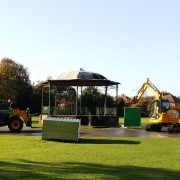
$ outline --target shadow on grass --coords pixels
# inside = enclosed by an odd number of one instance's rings
[[[6,134],[11,135],[25,135],[34,136],[38,136],[35,134],[39,133],[39,137],[40,136],[42,132],[42,128],[40,127],[33,127],[30,129],[23,128],[21,132],[17,133],[11,133],[9,129],[5,128],[7,129],[4,129],[0,130],[0,135]]]
[[[68,143],[73,143],[88,144],[125,144],[132,145],[136,145],[142,143],[139,141],[123,140],[116,139],[118,140],[114,139],[101,139],[103,138],[98,139],[94,139],[86,138],[88,139],[84,138],[80,138],[79,141],[68,140],[52,139],[44,139],[42,140],[49,141],[59,142]]]
[[[117,139],[118,140],[114,139],[100,139],[102,138],[98,139],[94,139],[86,138],[88,139],[82,138],[80,140],[79,138],[79,143],[84,144],[134,144],[132,145],[136,144],[140,144],[142,142],[138,141],[127,140],[123,140]]]
[[[176,180],[180,179],[180,171],[176,171],[163,169],[132,166],[118,166],[106,165],[91,163],[74,162],[58,163],[51,163],[37,162],[24,160],[20,160],[16,162],[10,162],[0,161],[1,164],[0,169],[1,173],[0,174],[0,179],[57,179],[117,179],[121,180],[121,179],[125,180],[132,179],[144,179],[151,180],[158,179],[162,180],[167,179]]]

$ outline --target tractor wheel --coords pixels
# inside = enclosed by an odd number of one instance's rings
[[[23,121],[18,117],[14,117],[12,118],[11,118],[9,122],[8,127],[10,131],[10,132],[14,133],[18,133],[21,132],[21,131],[23,127]]]

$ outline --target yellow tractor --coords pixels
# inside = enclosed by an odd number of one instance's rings
[[[155,95],[155,99],[156,100],[152,101],[149,112],[150,122],[151,123],[147,124],[146,130],[151,131],[161,131],[163,128],[169,130],[167,131],[180,132],[179,116],[179,112],[176,110],[174,108],[169,101],[169,100],[163,98],[163,92],[160,92],[152,82],[147,78],[147,79],[143,84],[138,93],[133,99],[133,104],[138,102],[144,93],[147,89],[151,90]]]
[[[21,132],[21,131],[23,127],[23,123],[27,124],[25,125],[31,127],[31,123],[32,124],[30,113],[29,115],[28,111],[20,110],[19,108],[15,107],[8,108],[6,104],[4,107],[4,103],[1,103],[4,101],[0,101],[0,127],[5,126],[7,125],[10,131],[10,132],[17,133]]]

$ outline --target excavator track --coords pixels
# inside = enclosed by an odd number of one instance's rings
[[[163,132],[179,133],[180,133],[180,124],[178,123],[174,123],[176,124],[147,124],[146,127],[146,131],[150,131]]]

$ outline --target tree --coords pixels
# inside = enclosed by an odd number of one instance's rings
[[[83,91],[81,99],[82,99],[82,106],[87,107],[88,107],[91,113],[92,114],[96,114],[96,107],[104,107],[105,97],[105,95],[99,92],[97,88],[93,87],[89,86],[91,87],[88,87]],[[108,95],[107,94],[106,101],[107,107],[112,107],[114,102],[113,101],[113,97],[112,97]]]
[[[145,96],[141,97],[141,98],[137,103],[132,105],[132,107],[141,107],[141,116],[146,117],[150,116],[149,115],[149,111],[151,103],[154,99],[154,97],[152,96]]]
[[[123,98],[119,97],[117,100],[117,115],[123,117],[124,115],[124,107],[127,106]]]
[[[24,109],[28,106],[29,102],[29,97],[32,92],[32,90],[31,83],[29,78],[29,74],[26,68],[22,65],[17,63],[11,59],[7,58],[3,58],[1,61],[0,66],[0,99],[8,100],[6,99],[8,99],[16,103],[19,108]]]
[[[41,109],[42,95],[42,82],[38,82],[37,84],[32,86],[32,92],[30,96],[29,106],[31,111],[31,113],[41,113]]]

